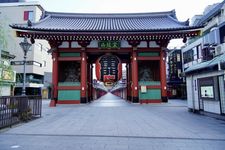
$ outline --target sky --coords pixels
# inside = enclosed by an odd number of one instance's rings
[[[179,21],[185,21],[192,18],[194,15],[198,15],[203,13],[203,12],[206,7],[207,6],[215,3],[222,2],[222,0],[27,0],[30,1],[39,1],[43,7],[46,11],[62,12],[85,13],[121,13],[144,12],[151,12],[170,11],[174,9],[175,9],[177,17]],[[175,40],[176,41],[171,41],[169,47],[179,47],[183,45],[184,44],[179,41]]]

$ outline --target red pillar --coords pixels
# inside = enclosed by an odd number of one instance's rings
[[[168,101],[167,97],[167,93],[166,78],[166,60],[165,51],[161,50],[160,53],[160,71],[161,87],[161,98],[163,102],[167,102]]]
[[[130,71],[131,73],[130,68],[130,64],[127,63],[126,65],[126,69],[127,79],[126,78],[127,82],[127,100],[130,101],[131,101],[131,88],[130,79],[131,81],[130,76]]]
[[[93,101],[93,64],[91,64],[90,69],[91,76],[90,85],[90,89],[91,101]]]
[[[137,57],[137,53],[134,49],[133,51],[132,54],[132,93],[133,91],[132,96],[132,101],[133,103],[137,103],[139,102],[138,91],[139,93],[138,88],[138,68]]]
[[[86,52],[81,52],[81,98],[80,102],[83,103],[87,103],[87,92],[86,94],[87,88],[87,63]]]
[[[91,70],[91,65],[89,62],[87,65],[87,76],[88,80],[87,78],[88,82],[88,85],[87,89],[88,93],[88,100],[90,103],[91,99],[91,85],[92,87],[91,82],[91,75],[92,77],[91,73],[92,75]]]
[[[55,107],[57,102],[58,92],[57,88],[58,86],[58,52],[54,51],[52,53],[53,66],[52,69],[52,86],[53,84],[52,89],[52,98],[49,106],[51,107]]]

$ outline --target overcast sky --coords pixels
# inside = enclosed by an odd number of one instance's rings
[[[177,17],[179,21],[186,21],[187,19],[191,19],[194,15],[198,14],[202,14],[206,6],[210,5],[215,3],[222,2],[222,0],[27,0],[30,1],[38,1],[41,3],[45,10],[50,11],[63,12],[67,12],[90,13],[119,13],[142,12],[149,12],[170,11],[174,9],[175,9]],[[176,46],[176,42],[175,45],[173,46]]]

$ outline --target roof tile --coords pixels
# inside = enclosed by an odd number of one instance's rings
[[[12,25],[13,28],[27,30],[40,30],[63,31],[77,31],[75,32],[84,31],[88,31],[93,32],[91,31],[109,32],[113,31],[117,32],[126,31],[149,31],[168,30],[185,29],[194,28],[189,26],[188,26],[187,22],[179,22],[176,17],[175,11],[170,11],[171,12],[148,13],[123,14],[80,14],[62,13],[46,12],[45,14],[39,22],[35,23],[30,27],[24,24],[16,24]]]

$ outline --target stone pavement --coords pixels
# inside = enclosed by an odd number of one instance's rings
[[[42,150],[46,149],[51,150],[109,150],[173,150],[225,150],[225,122],[220,120],[201,115],[194,114],[187,111],[186,101],[182,100],[172,100],[167,103],[157,104],[131,104],[109,93],[95,102],[89,104],[75,105],[58,105],[54,108],[48,108],[49,101],[43,101],[43,113],[42,118],[7,129],[1,131],[0,136],[0,150],[9,150],[13,149],[24,150]]]

